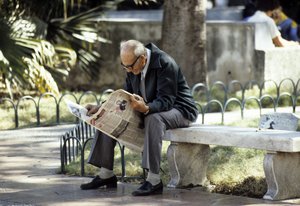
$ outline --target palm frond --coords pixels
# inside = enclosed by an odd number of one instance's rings
[[[59,82],[67,76],[72,68],[77,66],[85,72],[92,78],[99,75],[100,61],[101,56],[97,50],[100,44],[107,43],[112,43],[105,36],[106,31],[98,22],[99,17],[103,16],[103,11],[107,11],[123,0],[100,0],[96,1],[92,0],[31,0],[0,0],[0,74],[6,85],[12,84],[24,88],[29,87],[38,89],[41,91],[58,91],[57,82]],[[163,0],[133,0],[138,4],[150,4],[154,2]]]
[[[10,26],[3,16],[1,17],[0,15],[0,51],[1,55],[0,60],[0,74],[5,77],[2,81],[9,81],[12,83],[14,79],[21,84],[26,84],[26,80],[22,79],[22,75],[25,71],[26,69],[26,65],[22,60],[22,59],[24,55],[24,48],[20,47],[16,42],[10,35],[12,32],[12,30]]]
[[[53,19],[50,24],[48,31],[48,39],[52,42],[73,48],[77,53],[79,63],[78,64],[79,68],[86,73],[92,78],[99,73],[100,64],[99,59],[101,56],[97,50],[96,46],[100,43],[112,43],[109,39],[99,35],[103,32],[96,26],[98,21],[97,19],[103,14],[104,6],[98,6],[98,7],[71,17],[66,19]]]
[[[76,54],[72,49],[59,47],[54,47],[51,43],[44,40],[40,40],[36,39],[19,37],[13,30],[17,28],[11,28],[7,22],[0,19],[0,34],[2,37],[0,47],[0,73],[3,78],[1,79],[5,85],[17,85],[23,88],[37,88],[40,92],[49,91],[54,93],[58,93],[58,88],[56,82],[57,81],[67,75],[71,68],[75,65],[76,59]]]
[[[45,69],[45,67],[39,64],[35,61],[34,60],[29,58],[25,58],[24,61],[27,63],[28,67],[28,72],[27,72],[23,75],[28,78],[28,83],[30,83],[31,87],[34,88],[35,88],[42,93],[47,92],[51,92],[57,95],[59,94],[59,90],[56,82],[50,73],[50,72]]]
[[[30,81],[32,87],[38,88],[37,89],[42,92],[45,91],[50,91],[58,94],[58,88],[56,82],[60,80],[63,76],[67,76],[71,68],[75,65],[76,59],[76,53],[72,50],[67,48],[59,47],[54,47],[51,43],[44,40],[28,39],[17,38],[18,45],[19,45],[27,49],[27,53],[31,54],[31,58],[24,58],[25,63],[26,62],[28,69],[27,73],[25,73],[26,78]],[[52,73],[54,74],[52,77]]]

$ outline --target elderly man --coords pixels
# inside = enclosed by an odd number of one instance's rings
[[[161,159],[162,138],[167,130],[182,127],[187,127],[189,124],[197,119],[198,112],[191,95],[190,90],[180,68],[174,60],[174,59],[151,43],[145,46],[140,42],[135,40],[130,40],[121,42],[120,51],[121,64],[123,68],[127,73],[125,90],[133,94],[130,104],[133,109],[144,115],[144,149],[142,155],[142,167],[148,170],[148,175],[146,180],[141,187],[131,194],[135,196],[142,196],[156,194],[161,194],[163,190],[163,185],[159,174]],[[95,138],[89,158],[89,163],[100,168],[100,174],[93,179],[90,183],[82,184],[80,189],[95,189],[102,186],[113,187],[117,187],[117,179],[113,172],[114,152],[114,148],[116,144],[115,140],[98,131],[95,136]],[[97,106],[88,105],[87,108],[90,114],[94,113],[98,110]]]

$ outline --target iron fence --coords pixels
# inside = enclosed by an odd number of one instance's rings
[[[84,165],[85,161],[85,151],[87,147],[88,143],[90,143],[94,138],[95,132],[95,128],[84,122],[80,121],[75,128],[63,135],[60,140],[61,162],[61,173],[66,173],[65,166],[68,164],[74,161],[79,157],[80,159],[80,172],[81,176],[85,176],[85,169]],[[118,145],[120,150],[121,156],[121,177],[122,181],[126,176],[125,165],[125,157],[124,150],[125,152],[125,147],[118,142],[117,143]]]
[[[266,80],[260,84],[256,81],[250,81],[244,84],[236,80],[232,81],[227,85],[220,81],[213,83],[210,88],[202,83],[195,84],[192,88],[191,91],[194,98],[199,111],[202,117],[201,122],[203,125],[205,122],[205,114],[210,113],[212,105],[216,105],[216,106],[221,114],[221,124],[224,124],[224,113],[229,110],[229,105],[236,104],[240,110],[241,114],[241,119],[245,118],[244,117],[244,113],[246,108],[246,104],[251,101],[255,101],[259,110],[259,114],[261,115],[261,111],[264,107],[263,106],[263,102],[268,101],[268,104],[271,105],[275,113],[280,104],[280,101],[287,97],[292,107],[292,112],[295,113],[298,105],[300,81],[300,79],[295,83],[291,78],[287,78],[282,80],[279,84],[272,80]],[[258,89],[260,93],[256,96],[245,96],[246,90],[254,87],[255,85]],[[272,96],[271,94],[263,93],[267,83],[273,84],[273,88],[275,91],[275,95]],[[228,98],[230,94],[234,94],[241,91],[241,98],[234,97]],[[217,97],[213,98],[214,94],[219,92],[223,93],[223,98]],[[204,101],[200,99],[200,96],[204,97]],[[289,90],[291,91],[284,91]]]
[[[41,100],[47,96],[49,96],[54,99],[56,111],[56,124],[60,124],[61,123],[60,114],[60,107],[63,101],[67,96],[71,96],[75,101],[76,103],[80,104],[84,96],[90,95],[93,96],[96,104],[99,104],[102,100],[103,102],[103,96],[107,95],[113,91],[112,89],[107,89],[100,94],[99,98],[98,99],[96,93],[89,91],[82,93],[78,99],[77,98],[73,93],[66,93],[62,94],[59,98],[54,95],[55,94],[49,93],[45,93],[41,94],[38,98],[38,100],[35,100],[32,96],[28,96],[28,95],[20,97],[16,102],[9,98],[0,98],[0,104],[7,102],[9,103],[14,111],[14,116],[15,128],[19,128],[19,114],[20,106],[21,102],[26,101],[31,101],[34,105],[34,107],[36,111],[36,126],[40,126],[41,122],[40,118],[41,114]],[[78,122],[78,119],[75,120]]]

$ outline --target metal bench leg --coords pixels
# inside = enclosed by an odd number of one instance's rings
[[[299,188],[300,180],[300,153],[291,153],[280,152],[276,153],[266,153],[264,160],[264,168],[268,189],[267,193],[263,197],[264,199],[273,200],[279,200],[300,197],[300,186]]]
[[[208,164],[210,149],[209,145],[193,144],[185,143],[171,142],[168,148],[167,155],[168,159],[168,163],[171,177],[168,187],[176,188],[196,186],[200,185],[204,185],[207,179],[206,174]]]

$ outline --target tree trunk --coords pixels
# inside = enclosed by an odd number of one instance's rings
[[[207,60],[206,55],[206,26],[205,22],[206,10],[206,0],[164,0],[164,12],[162,34],[162,48],[173,57],[180,66],[190,86],[200,82],[206,83]]]

